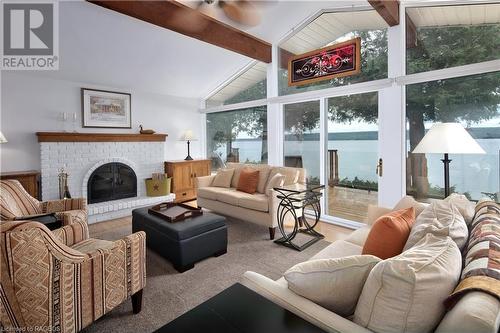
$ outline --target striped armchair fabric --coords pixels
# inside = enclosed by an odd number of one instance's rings
[[[35,331],[42,326],[44,331],[61,332],[78,332],[132,296],[134,313],[138,313],[141,307],[142,291],[145,285],[145,234],[141,231],[114,242],[89,238],[87,225],[77,222],[52,232],[40,223],[32,221],[9,221],[0,223],[1,268],[0,285],[0,331]]]
[[[47,213],[55,213],[59,220],[61,220],[63,225],[68,225],[78,221],[87,222],[86,200],[84,198],[57,200],[41,202],[31,196],[27,192],[17,180],[2,180],[0,183],[0,220],[7,221],[18,220],[23,217]]]

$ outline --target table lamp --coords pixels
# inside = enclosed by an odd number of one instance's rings
[[[445,196],[446,198],[450,195],[449,172],[449,165],[451,161],[449,158],[448,154],[484,154],[486,153],[476,141],[465,129],[460,123],[437,123],[432,126],[415,148],[412,153],[429,153],[444,154],[444,159],[441,160],[444,164],[444,174]]]
[[[7,143],[8,141],[1,131],[0,132],[0,143]]]
[[[191,130],[186,130],[181,137],[180,141],[187,141],[187,145],[188,151],[187,158],[186,156],[185,160],[193,160],[193,159],[190,155],[190,141],[192,141],[196,140],[193,134],[193,131]]]

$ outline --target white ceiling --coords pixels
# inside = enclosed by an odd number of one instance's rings
[[[59,71],[37,71],[30,74],[91,84],[177,96],[197,98],[203,98],[233,74],[250,62],[249,58],[179,34],[83,1],[60,1],[59,6],[59,23],[60,67]],[[262,21],[259,26],[243,30],[269,42],[276,42],[301,22],[322,8],[347,6],[354,4],[367,5],[365,0],[341,1],[275,1],[261,6]]]
[[[491,4],[480,4],[457,6],[438,6],[426,7],[408,8],[407,12],[414,24],[418,27],[450,26],[459,25],[470,25],[495,24],[500,22],[500,3],[493,3]]]
[[[388,27],[387,23],[384,20],[375,10],[361,10],[363,11],[341,12],[329,12],[321,15],[279,46],[293,54],[300,54],[324,47],[330,44],[348,33],[358,30],[366,31],[384,29]]]
[[[234,96],[240,92],[245,90],[262,81],[267,78],[266,77],[267,72],[266,68],[266,64],[262,62],[255,62],[252,66],[242,73],[236,77],[230,82],[214,94],[207,100],[207,106],[216,106],[221,105],[227,100]]]

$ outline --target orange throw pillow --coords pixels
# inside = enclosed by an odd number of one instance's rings
[[[391,212],[380,217],[375,221],[369,233],[363,248],[362,253],[363,254],[373,255],[381,259],[387,259],[393,257],[402,253],[405,244],[409,236],[413,224],[415,220],[415,209],[412,207],[405,209]]]
[[[258,183],[259,179],[259,170],[247,169],[243,169],[240,173],[239,182],[238,180],[237,190],[251,194],[254,194],[257,190]]]

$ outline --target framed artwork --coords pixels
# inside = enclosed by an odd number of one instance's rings
[[[131,128],[131,94],[127,93],[116,92],[92,89],[81,88],[82,104],[82,127],[101,128]]]
[[[288,63],[288,82],[289,86],[297,86],[334,78],[352,75],[360,73],[360,37],[344,42],[340,43],[317,50],[291,57]]]

